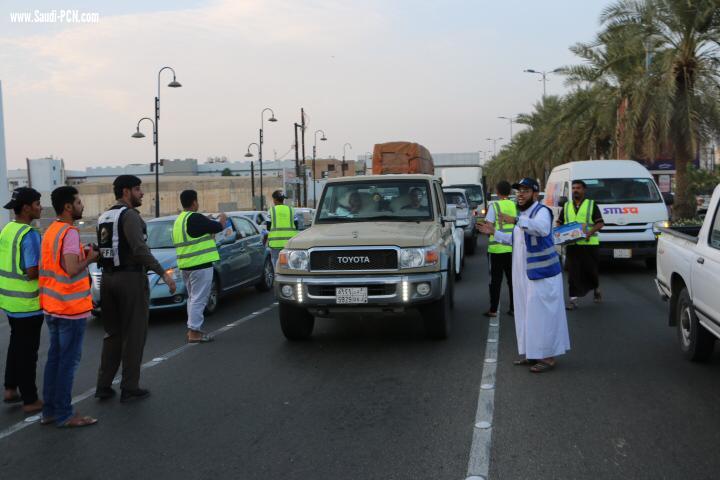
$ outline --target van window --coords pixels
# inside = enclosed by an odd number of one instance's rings
[[[653,180],[649,178],[614,178],[612,179],[583,179],[587,186],[586,196],[600,204],[643,203],[657,203],[662,202],[661,196]]]

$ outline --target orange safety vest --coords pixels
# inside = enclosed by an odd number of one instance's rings
[[[92,300],[89,275],[86,269],[71,278],[61,266],[62,247],[65,236],[71,229],[78,230],[73,226],[56,220],[49,227],[43,237],[41,251],[41,259],[39,273],[40,304],[43,310],[52,315],[78,315],[92,311]],[[84,261],[85,255],[82,243],[80,249],[80,259]]]

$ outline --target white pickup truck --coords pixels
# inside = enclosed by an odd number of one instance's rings
[[[669,325],[677,327],[679,343],[686,358],[695,361],[705,360],[712,354],[716,337],[720,339],[720,184],[715,189],[702,227],[684,227],[660,228],[662,234],[659,239],[657,254],[657,271],[656,284],[663,299],[669,300]]]

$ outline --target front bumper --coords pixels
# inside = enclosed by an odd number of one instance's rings
[[[631,259],[637,259],[652,258],[656,257],[657,249],[657,240],[651,241],[642,241],[620,242],[601,242],[599,246],[599,256],[604,259],[610,258],[614,258],[614,249],[627,249],[631,250]]]
[[[289,275],[278,275],[275,279],[275,293],[279,302],[307,307],[310,311],[319,314],[344,311],[356,313],[369,312],[401,312],[405,309],[432,302],[442,298],[447,280],[447,272],[382,275],[358,275],[354,276],[344,275],[333,276]],[[368,287],[368,302],[360,304],[338,304],[334,291],[336,287]],[[429,284],[429,291],[425,296],[418,293],[418,286],[422,284]],[[293,292],[288,296],[283,293],[283,286],[290,286]]]

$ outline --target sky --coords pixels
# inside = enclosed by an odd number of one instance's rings
[[[568,49],[573,43],[592,40],[599,27],[599,16],[610,0],[158,0],[95,1],[0,0],[0,79],[2,83],[8,168],[24,168],[25,159],[51,155],[64,159],[67,169],[154,162],[150,123],[143,122],[144,139],[130,138],[140,117],[152,117],[159,68],[173,66],[182,88],[167,88],[173,74],[165,70],[161,78],[160,158],[197,158],[202,164],[208,157],[225,156],[232,160],[243,160],[249,143],[257,142],[263,108],[272,108],[279,122],[265,124],[264,159],[293,158],[294,122],[300,122],[300,107],[304,107],[309,121],[306,140],[308,156],[312,149],[314,132],[322,128],[329,140],[318,143],[318,157],[342,157],[345,143],[348,160],[370,151],[375,143],[400,140],[420,142],[432,152],[464,152],[493,150],[487,138],[501,137],[498,148],[509,138],[509,123],[496,117],[529,112],[542,95],[542,81],[523,69],[548,70],[580,62]],[[12,23],[11,12],[46,12],[56,9],[99,14],[99,23]],[[548,95],[566,91],[561,77],[551,76],[547,85]]]

